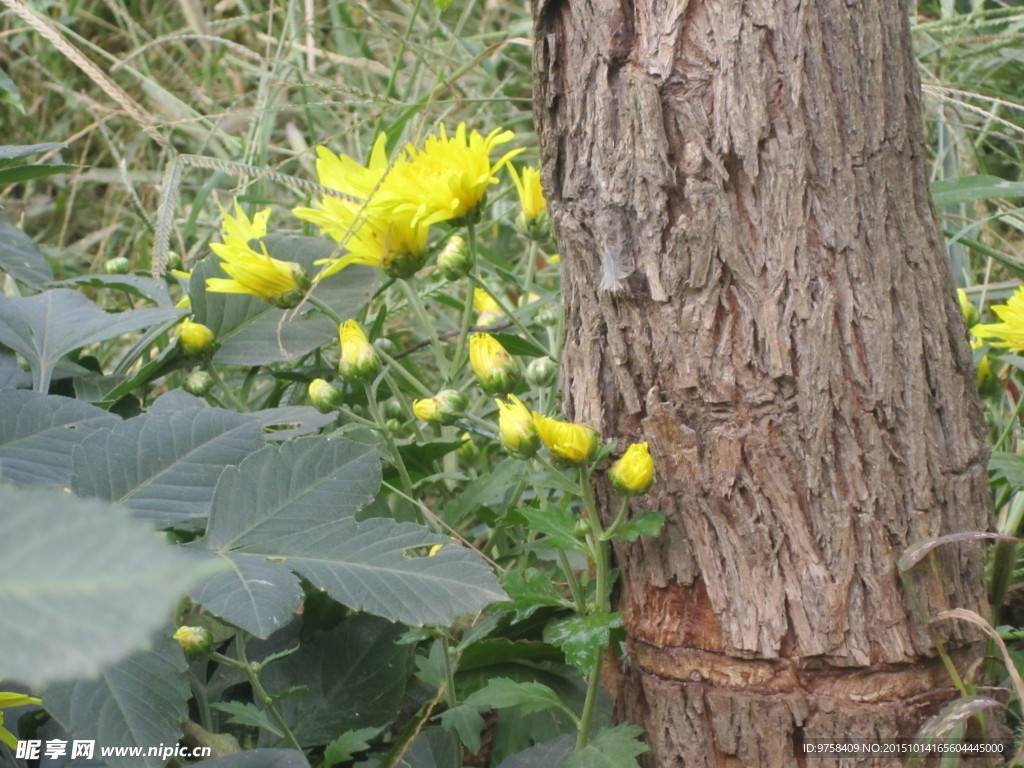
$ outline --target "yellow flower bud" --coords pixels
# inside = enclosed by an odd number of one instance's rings
[[[625,495],[639,495],[645,493],[650,487],[653,482],[655,473],[653,459],[649,452],[647,442],[631,444],[620,459],[613,464],[609,471],[609,476],[615,488]]]
[[[211,329],[200,323],[185,319],[179,327],[178,341],[182,351],[189,355],[198,355],[212,350],[215,342],[215,335]]]
[[[479,288],[475,288],[473,296],[473,300],[474,308],[478,314],[476,321],[476,325],[481,326],[489,326],[500,322],[505,319],[504,314],[500,306],[490,294]]]
[[[979,322],[980,317],[977,309],[970,300],[966,292],[962,289],[957,289],[957,295],[959,304],[961,309],[962,315],[968,328],[970,328]]]
[[[541,440],[554,456],[576,464],[583,464],[589,461],[597,451],[600,443],[600,435],[596,430],[589,426],[560,421],[534,413],[534,423]]]
[[[450,425],[455,423],[463,416],[468,403],[464,395],[455,390],[447,389],[439,392],[432,398],[417,400],[413,402],[413,410],[418,419],[431,423],[435,423],[443,425]]]
[[[526,459],[534,455],[539,447],[539,438],[533,416],[528,408],[514,395],[508,395],[508,402],[496,400],[499,410],[499,428],[502,444],[511,455],[517,458]]]
[[[468,274],[473,266],[473,255],[462,236],[454,235],[447,242],[438,255],[437,260],[437,266],[439,271],[447,280],[454,281]]]
[[[341,391],[325,380],[318,378],[309,383],[308,390],[308,394],[310,401],[316,409],[322,413],[329,413],[335,411],[341,406],[343,398]]]
[[[359,380],[371,379],[380,371],[380,360],[377,352],[355,320],[347,320],[339,326],[339,337],[341,352],[339,363],[339,372],[348,379]]]
[[[470,338],[469,345],[470,364],[483,390],[488,394],[495,395],[508,393],[518,384],[519,376],[516,362],[499,341],[488,333],[476,333]]]
[[[199,659],[208,654],[212,647],[213,641],[213,636],[211,631],[205,627],[181,626],[174,632],[173,637],[182,647],[189,659]]]

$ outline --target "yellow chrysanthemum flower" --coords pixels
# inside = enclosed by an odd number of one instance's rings
[[[443,124],[439,129],[439,135],[428,136],[421,151],[409,144],[406,149],[407,157],[395,164],[376,197],[378,204],[387,211],[410,216],[413,222],[431,224],[444,221],[458,221],[470,218],[485,198],[489,186],[497,182],[496,172],[523,149],[512,150],[492,164],[490,156],[494,148],[511,140],[514,133],[497,128],[485,137],[475,131],[467,134],[465,123],[460,123],[454,135],[449,137]]]
[[[528,167],[523,168],[521,177],[512,164],[509,164],[509,170],[517,190],[523,217],[526,222],[532,222],[547,210],[547,202],[542,190],[539,169]]]
[[[995,305],[991,308],[1002,321],[1001,323],[983,324],[974,325],[970,330],[976,338],[988,340],[992,346],[1007,348],[1016,352],[1024,351],[1024,285],[1010,297],[1005,305]]]
[[[600,443],[600,436],[596,430],[589,426],[576,424],[542,416],[534,411],[534,422],[540,439],[553,455],[572,463],[583,464],[589,461],[597,451]]]
[[[310,284],[300,264],[271,258],[261,242],[261,253],[253,249],[251,242],[260,240],[266,235],[270,209],[257,213],[250,221],[236,199],[234,218],[221,207],[223,236],[223,243],[210,243],[211,250],[221,259],[220,266],[231,278],[207,278],[206,283],[207,290],[211,292],[246,294],[257,296],[279,307],[286,308],[296,307]]]
[[[482,388],[487,394],[496,395],[509,393],[519,382],[518,368],[514,359],[497,339],[486,333],[476,333],[469,339],[469,353],[470,365]]]
[[[639,495],[645,493],[650,487],[654,480],[655,471],[653,458],[649,452],[648,442],[631,444],[620,459],[613,464],[609,471],[609,476],[615,488],[625,495]]]
[[[348,379],[363,380],[373,378],[380,369],[380,360],[377,352],[355,320],[347,320],[339,326],[339,339],[341,350],[339,365],[339,372]]]
[[[508,395],[508,402],[495,400],[499,410],[499,432],[503,446],[516,458],[527,459],[534,455],[539,447],[540,441],[531,411],[514,395]]]
[[[0,692],[0,709],[30,705],[42,705],[41,699],[24,694],[11,692]],[[18,741],[12,732],[3,726],[4,719],[2,711],[0,713],[0,743],[4,743],[13,750],[17,749]]]
[[[316,279],[323,279],[352,264],[362,264],[382,269],[391,276],[401,278],[411,278],[424,264],[429,255],[427,244],[429,225],[421,223],[413,225],[410,220],[399,217],[387,218],[360,213],[357,204],[345,203],[351,210],[348,228],[331,229],[340,223],[342,219],[334,218],[332,223],[322,229],[333,237],[340,232],[339,239],[349,253],[339,258],[319,260],[316,265],[327,265]]]

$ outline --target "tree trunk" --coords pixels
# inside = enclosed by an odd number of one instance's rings
[[[649,440],[660,480],[633,508],[667,511],[663,536],[616,546],[629,648],[617,696],[619,713],[646,728],[653,766],[791,766],[804,740],[907,736],[956,691],[936,653],[926,619],[959,606],[987,614],[979,545],[946,545],[902,582],[895,562],[909,546],[947,533],[990,528],[987,452],[969,349],[926,179],[919,87],[904,8],[898,0],[539,0],[535,10],[535,115],[541,142],[545,185],[562,256],[567,323],[563,378],[567,415],[626,442]],[[972,628],[946,620],[931,626],[964,670],[983,650]]]

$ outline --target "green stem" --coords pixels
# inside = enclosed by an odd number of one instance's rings
[[[527,267],[522,290],[524,295],[528,296],[531,290],[536,270],[536,261],[538,250],[537,241],[530,237],[530,241],[527,259]]]
[[[388,370],[396,372],[408,383],[416,390],[425,397],[433,397],[434,393],[419,379],[407,371],[395,358],[378,348],[377,350],[378,354],[388,365]]]
[[[629,506],[629,497],[624,497],[621,502],[620,509],[614,521],[601,535],[601,540],[607,541],[614,537],[624,522]]]
[[[1000,450],[1005,442],[1009,437],[1014,427],[1017,423],[1022,411],[1024,408],[1024,394],[1017,401],[1014,411],[1005,428],[993,447],[994,452]]]
[[[309,302],[320,310],[339,326],[344,323],[343,318],[321,299],[311,294],[306,297]]]
[[[197,705],[200,723],[205,730],[215,732],[206,687],[194,673],[188,671],[187,676],[192,693]]]
[[[377,402],[375,388],[368,382],[364,382],[364,390],[366,394],[368,406],[373,420],[386,445],[401,479],[405,493],[412,497],[412,482],[400,453]]]
[[[217,370],[211,359],[207,358],[204,364],[204,367],[231,405],[237,410],[241,412],[251,412],[249,406],[238,397],[233,390],[227,386]]]
[[[400,280],[399,282],[410,306],[423,330],[428,336],[438,370],[441,374],[445,383],[449,382],[450,370],[450,365],[444,354],[437,331],[427,313],[420,297],[414,286],[407,280]]]
[[[470,274],[469,279],[474,285],[484,291],[498,306],[505,315],[509,318],[520,333],[529,341],[541,349],[545,349],[545,347],[526,327],[518,317],[507,305],[507,304],[494,293],[487,284],[474,274]]]
[[[563,550],[559,549],[558,554],[559,562],[566,577],[570,592],[572,596],[575,608],[578,614],[583,615],[586,610],[586,604],[585,597],[579,582],[571,568],[567,556]]]
[[[446,679],[445,684],[445,699],[446,703],[450,709],[457,706],[457,698],[455,689],[454,672],[454,666],[450,644],[447,631],[442,629],[440,637],[444,656],[445,672]]]
[[[595,658],[588,684],[584,706],[580,719],[576,747],[576,751],[583,749],[588,743],[600,687],[600,675],[605,646],[595,650]]]
[[[468,358],[468,349],[467,338],[472,322],[474,310],[473,293],[472,287],[468,287],[461,320],[452,369],[453,374],[457,374],[465,364]],[[477,243],[475,225],[471,223],[467,226],[467,246],[469,250],[471,262],[474,269],[477,262]]]
[[[259,679],[260,666],[249,662],[246,657],[245,650],[245,637],[243,631],[239,630],[236,633],[236,646],[239,659],[235,665],[244,672],[252,688],[254,696],[264,707],[281,730],[288,745],[300,752],[304,751],[299,743],[286,722],[274,705],[273,700],[263,687]]]

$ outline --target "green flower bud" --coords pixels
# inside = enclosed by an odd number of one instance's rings
[[[537,321],[542,325],[549,327],[556,327],[559,321],[560,313],[558,309],[552,306],[545,306],[538,311],[537,316]]]
[[[182,385],[183,389],[191,394],[201,397],[206,395],[211,389],[214,383],[212,376],[206,371],[197,369],[192,371],[186,375]]]
[[[338,410],[342,404],[343,398],[341,391],[324,379],[318,378],[309,383],[308,390],[308,394],[310,401],[316,409],[322,413],[329,413]]]
[[[471,367],[482,388],[487,394],[496,395],[509,393],[518,385],[520,375],[516,362],[499,341],[488,333],[476,333],[469,340],[469,355]]]
[[[114,257],[104,262],[103,266],[103,270],[106,274],[119,275],[128,274],[131,269],[130,261],[125,257]]]
[[[462,236],[455,235],[450,238],[437,256],[437,266],[439,271],[447,280],[454,281],[468,274],[473,266],[473,256]]]
[[[191,660],[201,659],[208,655],[212,649],[213,635],[209,629],[202,627],[180,626],[172,636],[182,647],[187,657]]]
[[[339,363],[339,371],[346,378],[358,381],[372,379],[380,370],[381,366],[380,359],[375,348],[370,344],[361,328],[355,320],[348,320],[339,326],[339,336],[341,351]]]
[[[441,391],[432,398],[417,400],[413,402],[413,410],[418,418],[429,423],[436,423],[442,425],[450,425],[455,423],[463,416],[468,403],[466,397],[456,390],[447,389]]]
[[[376,349],[389,356],[393,356],[397,351],[397,345],[390,338],[382,336],[374,340],[373,345]]]
[[[539,387],[546,387],[551,385],[557,380],[558,372],[558,366],[549,356],[545,356],[533,359],[527,367],[526,374],[527,381],[534,386]]]

